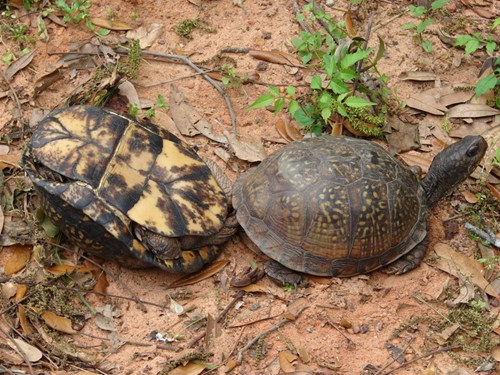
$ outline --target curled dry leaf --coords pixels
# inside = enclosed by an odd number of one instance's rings
[[[178,279],[169,285],[168,288],[175,288],[193,284],[197,283],[208,278],[212,276],[221,270],[231,262],[228,260],[220,260],[212,263],[201,271],[197,273],[193,274],[189,274]]]
[[[16,292],[14,300],[15,302],[19,302],[23,299],[26,294],[28,286],[25,284],[17,284]]]
[[[357,32],[354,26],[354,24],[352,18],[352,13],[349,11],[347,11],[344,15],[345,24],[346,30],[348,34],[351,38],[353,38],[357,36]]]
[[[500,114],[500,110],[491,107],[483,104],[462,104],[452,107],[448,113],[448,117],[453,118],[472,118],[490,116],[494,116]]]
[[[33,58],[36,51],[36,49],[34,49],[34,50],[14,61],[8,66],[4,73],[5,78],[9,81],[10,81],[13,76],[26,67],[30,64]]]
[[[112,20],[95,17],[96,18],[91,18],[90,20],[93,25],[111,30],[118,31],[124,31],[131,30],[132,28],[133,27],[124,22],[119,20]]]
[[[5,265],[4,269],[5,275],[11,275],[23,269],[30,258],[32,249],[32,246],[18,245],[10,246],[11,254]]]
[[[434,246],[434,250],[439,257],[435,263],[438,268],[456,277],[465,277],[470,278],[471,281],[488,294],[493,297],[498,298],[497,294],[488,281],[483,277],[484,270],[481,264],[474,259],[457,252],[447,244],[439,243]]]
[[[478,202],[479,200],[477,196],[473,193],[467,190],[466,190],[462,192],[462,194],[467,202],[471,204],[474,204]]]
[[[134,86],[130,81],[126,80],[125,81],[121,83],[118,87],[119,91],[120,94],[126,97],[130,105],[131,104],[136,106],[141,109],[141,102],[139,98],[139,96]]]
[[[11,281],[9,281],[1,284],[1,288],[2,296],[7,300],[13,297],[16,293],[17,287],[15,283]]]
[[[72,323],[70,319],[58,315],[50,311],[46,311],[41,314],[42,318],[48,326],[58,331],[63,332],[69,334],[73,334],[78,333],[72,327]]]
[[[300,340],[301,339],[295,338],[291,338],[291,341],[298,355],[302,361],[302,362],[306,363],[310,363],[311,358],[307,349]]]
[[[403,81],[407,80],[420,81],[434,81],[439,77],[435,74],[430,72],[414,71],[410,71],[412,72],[404,72],[400,74],[399,79]]]
[[[25,335],[30,335],[33,333],[33,329],[27,318],[25,308],[23,305],[19,304],[18,307],[18,314],[19,320],[22,330]]]
[[[60,264],[62,265],[57,265],[50,267],[45,268],[47,272],[48,272],[54,275],[59,276],[66,274],[77,273],[82,273],[94,271],[98,271],[99,269],[95,266],[78,266],[74,265]]]
[[[11,348],[17,351],[21,350],[22,351],[21,355],[30,362],[36,362],[41,359],[43,355],[41,351],[33,345],[29,344],[24,341],[20,339],[15,338],[11,340],[7,341],[7,342]]]
[[[206,367],[200,364],[193,363],[189,363],[186,365],[182,365],[168,372],[169,375],[197,375],[202,373],[206,368]]]
[[[267,62],[295,67],[301,67],[302,63],[293,55],[289,54],[285,52],[276,51],[249,50],[249,55],[259,60],[267,61]]]

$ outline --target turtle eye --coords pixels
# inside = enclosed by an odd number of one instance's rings
[[[472,157],[476,155],[479,149],[479,147],[477,145],[473,145],[467,150],[466,155],[470,157]]]

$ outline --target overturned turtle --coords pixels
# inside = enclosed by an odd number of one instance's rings
[[[139,122],[111,111],[88,106],[76,106],[52,112],[39,123],[23,156],[23,162],[39,196],[45,213],[71,241],[81,248],[103,258],[116,261],[131,267],[155,266],[173,272],[194,272],[213,261],[221,251],[221,245],[235,232],[237,224],[234,215],[230,215],[230,183],[213,162],[208,165],[188,146],[172,134],[149,122]]]

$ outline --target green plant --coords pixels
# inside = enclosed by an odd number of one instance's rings
[[[90,19],[90,16],[88,10],[92,5],[92,2],[89,0],[75,0],[69,4],[66,0],[56,0],[55,4],[64,14],[63,21],[72,23],[77,24],[81,22],[84,22],[88,29],[93,32],[101,36],[107,35],[110,31],[103,28],[96,30]]]
[[[150,108],[144,112],[142,112],[138,106],[134,104],[129,104],[128,109],[129,109],[129,113],[131,116],[138,117],[144,117],[150,119],[154,117],[157,109],[169,110],[169,106],[166,104],[165,99],[162,95],[158,95],[157,98],[156,103]]]
[[[2,56],[2,62],[6,65],[10,65],[10,64],[13,60],[14,62],[15,56],[11,51],[6,51]]]
[[[432,43],[429,39],[425,39],[423,35],[427,27],[435,23],[434,19],[429,17],[433,12],[444,7],[450,0],[434,0],[431,4],[429,9],[423,6],[418,6],[410,5],[409,8],[410,13],[415,17],[421,20],[418,24],[412,23],[408,23],[402,26],[403,29],[415,29],[415,38],[417,42],[421,45],[424,51],[428,53],[432,52]]]
[[[349,39],[343,22],[333,22],[329,15],[317,10],[310,4],[303,8],[310,13],[308,20],[320,20],[326,27],[326,32],[301,32],[298,37],[291,40],[303,64],[314,67],[318,73],[311,77],[309,94],[299,97],[294,86],[290,86],[280,89],[276,87],[268,87],[268,92],[258,97],[248,108],[258,108],[273,105],[275,113],[279,112],[286,106],[297,123],[308,131],[319,134],[326,128],[332,116],[339,115],[349,120],[353,127],[363,133],[374,136],[381,136],[381,127],[384,123],[383,115],[375,115],[370,107],[377,104],[371,100],[384,101],[384,91],[370,89],[359,80],[360,76],[359,64],[363,62],[364,70],[374,67],[384,52],[384,42],[379,38],[380,46],[372,62],[369,57],[373,49],[363,49],[361,39]],[[302,21],[307,18],[303,14],[299,14],[298,19]],[[356,86],[356,92],[352,89]]]
[[[186,19],[175,25],[175,30],[178,35],[187,39],[192,39],[191,35],[194,29],[199,29],[213,34],[216,30],[205,23],[198,18],[193,19]]]
[[[136,20],[139,18],[139,13],[136,11],[134,11],[130,13],[130,18],[135,21]]]
[[[478,259],[479,262],[485,265],[484,266],[484,267],[489,270],[493,269],[499,265],[500,263],[500,256],[493,256],[486,258],[482,258]]]
[[[233,65],[229,64],[223,64],[222,69],[221,67],[222,73],[222,77],[221,81],[222,83],[222,87],[225,89],[231,86],[231,87],[238,88],[242,86],[243,82],[246,78],[247,77],[241,77],[239,73],[235,70]]]

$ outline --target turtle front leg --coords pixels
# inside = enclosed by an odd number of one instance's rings
[[[414,248],[404,255],[384,268],[384,272],[390,274],[394,274],[398,275],[403,274],[417,267],[421,263],[425,256],[429,243],[428,235],[421,242],[417,244]]]
[[[172,238],[161,235],[150,231],[143,227],[137,226],[134,231],[136,236],[147,249],[156,255],[160,259],[165,260],[178,259],[181,255],[181,245],[180,241],[176,238]]]
[[[266,261],[264,265],[264,270],[266,274],[272,281],[281,286],[284,286],[288,284],[292,285],[296,288],[302,282],[303,278],[301,274],[282,265],[278,262],[271,259]]]

